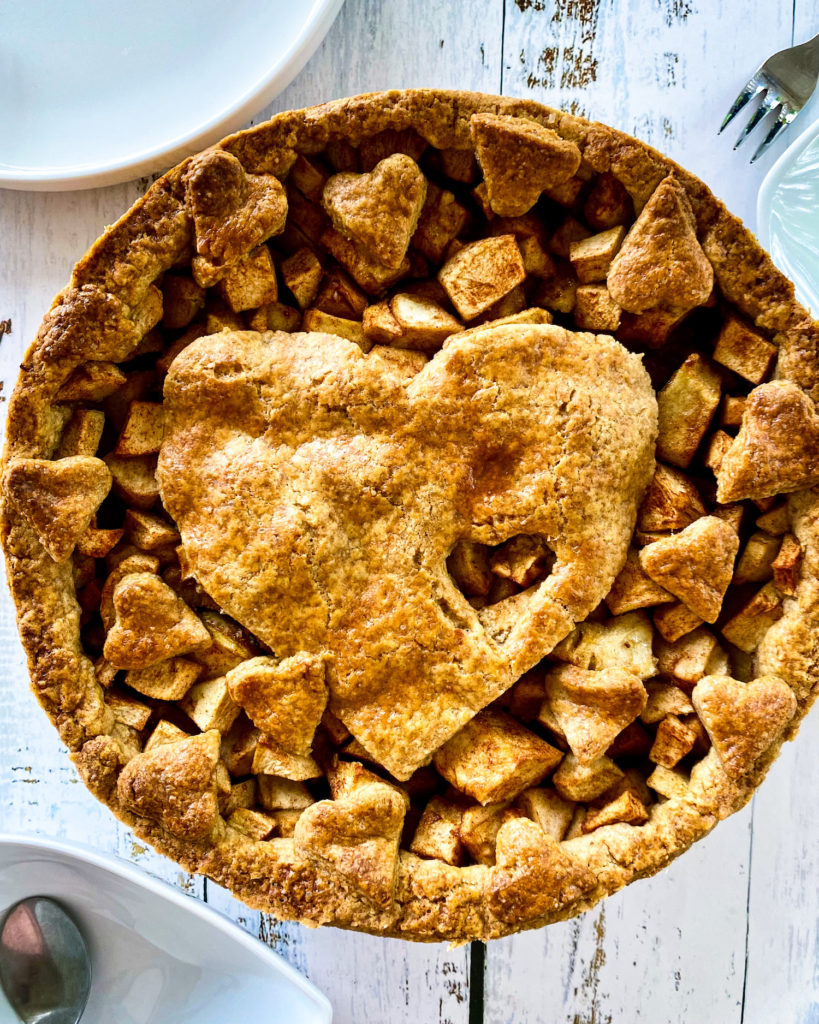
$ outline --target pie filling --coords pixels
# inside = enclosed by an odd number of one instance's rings
[[[687,793],[692,767],[714,754],[729,780],[746,777],[792,720],[797,704],[788,683],[757,671],[756,649],[796,595],[804,554],[783,495],[819,484],[818,421],[812,402],[795,383],[774,377],[778,343],[723,297],[700,241],[687,190],[672,172],[638,210],[617,176],[592,170],[574,143],[525,116],[474,114],[471,149],[435,149],[413,132],[381,132],[356,147],[337,140],[320,152],[298,155],[283,177],[247,174],[234,154],[216,147],[191,160],[183,175],[193,249],[156,279],[127,319],[131,330],[61,381],[53,404],[63,426],[51,459],[15,458],[5,475],[6,515],[23,519],[56,564],[70,566],[79,606],[81,640],[105,695],[100,731],[117,741],[117,806],[182,841],[292,842],[294,856],[316,864],[384,911],[394,903],[398,850],[451,866],[495,865],[496,883],[513,892],[522,850],[539,849],[569,904],[591,886],[568,841],[615,825],[644,826],[657,806]]]

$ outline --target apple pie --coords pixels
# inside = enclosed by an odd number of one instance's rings
[[[10,405],[2,491],[2,539],[33,687],[89,789],[143,839],[190,871],[204,872],[252,906],[287,918],[418,940],[484,940],[569,917],[664,865],[746,803],[812,703],[819,676],[819,330],[755,240],[699,180],[631,136],[531,102],[462,92],[408,91],[363,96],[277,116],[186,160],[162,177],[79,261],[28,350]]]

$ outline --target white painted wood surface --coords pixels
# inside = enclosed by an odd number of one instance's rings
[[[582,919],[493,943],[474,963],[470,1007],[470,952],[282,924],[245,908],[217,886],[183,874],[175,865],[143,848],[79,784],[58,738],[30,695],[9,601],[0,599],[0,831],[44,834],[81,841],[125,858],[195,893],[271,944],[329,994],[338,1024],[630,1024],[643,1020],[658,1024],[816,1024],[819,1020],[819,825],[814,798],[819,778],[814,751],[819,743],[819,712],[782,756],[753,804],[656,878],[634,885]],[[460,0],[348,0],[327,39],[303,73],[257,121],[273,111],[378,88],[431,85],[477,89],[529,97],[575,110],[639,135],[697,173],[753,227],[757,186],[784,143],[750,169],[747,152],[732,153],[734,130],[717,140],[715,128],[740,86],[768,52],[819,32],[819,13],[814,0]],[[0,343],[0,379],[9,394],[23,351],[77,256],[145,189],[145,180],[106,189],[53,195],[0,192],[0,320],[11,317],[14,331]],[[804,129],[819,112],[815,99],[801,120]]]

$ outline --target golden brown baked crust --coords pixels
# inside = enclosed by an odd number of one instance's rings
[[[611,294],[626,311],[638,314],[657,307],[688,310],[707,301],[713,287],[714,271],[697,238],[697,226],[685,187],[670,174],[656,188],[638,217],[626,240],[614,258],[607,281]]]
[[[359,242],[373,258],[388,267],[395,269],[401,266],[422,211],[427,191],[426,180],[415,162],[403,153],[384,158],[371,172],[362,174],[342,173],[332,176],[323,190],[323,203],[331,217],[335,228],[351,240]]]
[[[813,487],[819,483],[819,465],[815,456],[819,445],[819,417],[814,404],[804,392],[788,380],[779,380],[758,386],[750,395],[740,431],[721,463],[718,475],[718,498],[722,501],[732,501],[752,494],[761,497]]]
[[[354,344],[336,336],[222,333],[194,341],[174,362],[165,384],[166,433],[157,473],[165,506],[178,525],[193,573],[218,604],[284,658],[304,652],[331,658],[330,709],[395,778],[406,780],[449,738],[549,651],[604,598],[621,564],[650,472],[656,413],[650,382],[638,359],[606,338],[573,334],[554,326],[512,324],[455,337],[410,381],[385,373]],[[520,594],[513,607],[473,609],[448,576],[445,558],[460,538],[494,545],[528,532],[554,537],[555,568],[538,588]]]
[[[654,873],[748,800],[786,737],[791,739],[813,700],[819,676],[819,503],[810,471],[811,441],[795,468],[767,411],[787,396],[787,414],[815,431],[812,401],[819,399],[819,327],[794,300],[792,287],[742,226],[701,182],[640,142],[606,127],[525,101],[465,93],[418,90],[357,97],[275,117],[170,170],[76,265],[70,285],[58,295],[24,361],[9,411],[1,533],[34,691],[60,732],[89,788],[143,838],[190,870],[203,871],[252,905],[288,918],[422,940],[488,938],[572,916],[637,878]],[[20,493],[21,460],[50,460],[59,449],[66,419],[66,386],[81,364],[126,362],[163,314],[157,279],[181,261],[192,262],[197,285],[209,286],[284,225],[289,205],[281,182],[298,160],[332,147],[359,146],[365,174],[403,145],[472,152],[475,115],[490,130],[497,115],[533,122],[564,140],[563,157],[578,148],[585,172],[617,179],[639,216],[661,182],[668,181],[668,223],[688,222],[679,249],[697,274],[693,294],[665,296],[670,307],[704,301],[708,263],[721,296],[777,346],[775,380],[751,393],[749,426],[728,451],[719,484],[724,492],[757,497],[790,490],[786,525],[802,549],[801,569],[793,596],[778,596],[776,612],[752,648],[758,703],[771,713],[777,725],[756,744],[733,748],[723,735],[752,712],[723,681],[693,692],[715,744],[690,770],[656,782],[666,799],[651,805],[646,824],[613,823],[556,842],[520,815],[509,818],[496,830],[496,863],[459,867],[397,849],[404,803],[386,781],[359,780],[335,800],[314,802],[293,836],[254,841],[224,823],[212,731],[143,752],[137,729],[106,697],[82,644],[73,563],[52,559]],[[392,356],[379,361],[395,398],[423,397],[423,380],[439,374],[442,387],[455,356],[490,359],[495,333],[480,329],[440,352],[418,378]],[[378,294],[393,273],[380,249],[365,260],[344,234],[324,243],[367,294]],[[259,363],[258,345],[240,335],[214,335],[189,348],[171,375],[178,383],[194,357],[228,360],[242,347],[240,378]],[[575,592],[568,579],[560,597],[562,613],[549,648],[609,590]],[[611,582],[624,561],[638,481],[647,468],[643,456],[635,458],[626,501],[627,533],[610,547],[603,576]],[[236,390],[238,408],[225,408],[226,429],[247,435],[247,420],[260,412],[229,376],[195,384]],[[163,455],[165,496],[183,530],[195,516],[168,476],[172,449]],[[113,598],[114,611],[128,617],[134,585],[161,594],[144,565]],[[337,337],[322,350],[343,378],[362,358]],[[503,333],[504,340],[565,343],[562,329],[521,327]],[[754,446],[783,457],[783,467],[763,494]],[[638,522],[638,531],[670,529],[655,523],[674,479],[669,469],[651,491],[655,520]],[[481,614],[490,631],[503,635],[521,621],[490,606]],[[528,638],[520,640],[514,668],[480,706],[529,667]],[[179,611],[180,655],[206,643]],[[600,284],[584,284],[587,308],[599,310]],[[639,318],[648,307],[641,293],[624,309]],[[411,769],[429,748],[423,745],[397,768]],[[352,702],[341,714],[357,725],[358,707]],[[224,579],[225,602],[238,598]],[[678,657],[671,640],[661,657]],[[304,592],[316,591],[307,573]]]
[[[501,115],[482,113],[473,115],[470,121],[478,160],[484,175],[488,195],[493,211],[501,216],[514,217],[527,213],[534,205],[545,188],[562,184],[576,173],[581,161],[580,150],[573,142],[563,139],[558,133],[536,121],[523,118],[510,119]]]

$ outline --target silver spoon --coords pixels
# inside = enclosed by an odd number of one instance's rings
[[[0,984],[11,1006],[24,1024],[78,1024],[86,1005],[90,989],[90,959],[85,941],[73,920],[59,904],[50,898],[37,896],[24,899],[7,910],[0,926]]]

